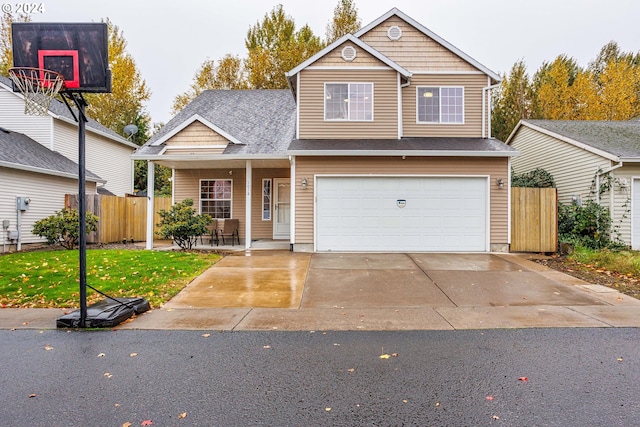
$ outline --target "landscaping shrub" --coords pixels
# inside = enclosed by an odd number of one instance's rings
[[[77,245],[79,238],[79,212],[75,209],[68,209],[66,208],[48,217],[35,222],[32,232],[34,234],[47,239],[47,243],[51,245],[59,244],[66,249],[72,249]],[[97,228],[99,217],[87,211],[85,222],[85,230],[87,234],[98,229]]]
[[[185,199],[184,201],[174,204],[170,210],[160,210],[159,214],[161,221],[158,225],[160,228],[159,235],[166,239],[172,239],[181,249],[190,249],[195,245],[197,238],[207,231],[207,227],[212,221],[211,215],[203,214],[197,215],[193,205],[193,199]]]
[[[514,187],[543,188],[555,188],[556,186],[553,176],[545,170],[540,168],[521,174],[515,174],[512,169],[511,186]]]
[[[560,241],[568,242],[584,246],[588,248],[595,249],[605,248],[612,244],[610,237],[610,228],[612,223],[609,210],[605,207],[601,206],[594,201],[588,200],[581,206],[575,203],[565,205],[559,204],[558,221],[558,232]]]

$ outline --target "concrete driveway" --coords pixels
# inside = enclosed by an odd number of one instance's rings
[[[640,327],[640,301],[603,286],[593,285],[549,269],[516,254],[337,254],[327,253],[309,254],[280,251],[249,251],[227,256],[196,279],[166,305],[118,327],[124,329],[278,330],[435,330],[535,327]]]

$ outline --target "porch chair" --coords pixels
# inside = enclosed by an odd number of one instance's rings
[[[222,238],[223,244],[226,244],[225,237],[231,237],[232,245],[233,247],[236,238],[240,245],[238,228],[239,228],[239,219],[225,219],[223,227],[220,231],[220,237]]]
[[[204,244],[203,238],[207,238],[210,240],[210,244],[212,247],[215,240],[216,246],[220,245],[219,244],[219,239],[217,225],[217,220],[213,220],[208,226],[207,224],[207,231],[203,234],[200,236],[201,242],[201,244]]]

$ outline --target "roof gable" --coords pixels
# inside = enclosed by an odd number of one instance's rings
[[[242,142],[208,120],[197,114],[195,114],[189,118],[172,129],[172,130],[153,142],[151,146],[159,146],[163,144],[170,145],[176,145],[171,143],[171,140],[187,129],[195,123],[199,123],[203,125],[214,133],[220,135],[228,141],[235,144],[242,144]]]

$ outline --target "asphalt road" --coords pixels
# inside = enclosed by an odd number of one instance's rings
[[[628,426],[640,424],[640,329],[589,329],[375,332],[238,332],[228,333],[193,331],[94,331],[36,330],[0,331],[0,425],[5,426],[138,426],[388,426],[405,425],[428,426]]]

